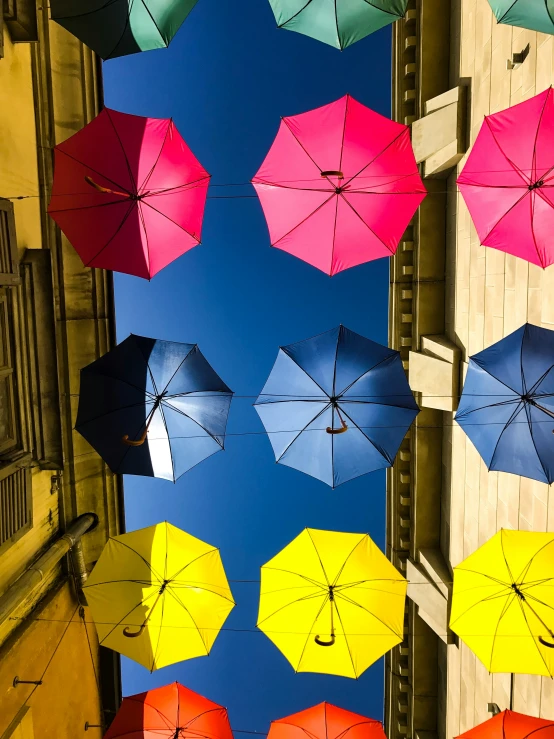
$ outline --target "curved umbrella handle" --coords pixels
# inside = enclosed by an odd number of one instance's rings
[[[340,179],[344,179],[344,175],[342,171],[334,170],[331,170],[327,171],[322,171],[320,176],[324,178],[329,177],[336,177]]]
[[[133,440],[129,439],[129,435],[127,434],[122,437],[122,442],[129,446],[137,447],[143,445],[146,439],[148,431],[148,426],[147,426],[138,440]]]
[[[96,183],[91,177],[87,175],[84,178],[87,183],[94,188],[99,192],[103,193],[119,195],[125,197],[130,198],[130,194],[106,188]]]
[[[126,637],[133,638],[141,636],[146,626],[146,621],[139,627],[138,631],[134,632],[130,631],[128,626],[123,629],[123,635]]]
[[[549,648],[554,649],[554,643],[549,642],[539,636],[538,638],[540,643],[545,646]]]
[[[321,639],[319,635],[315,636],[314,640],[318,645],[326,647],[334,645],[336,640],[335,635],[333,632],[330,636],[330,640],[325,640]]]
[[[345,423],[341,428],[335,429],[328,427],[326,428],[326,432],[329,434],[335,435],[345,433],[348,429],[348,427]]]

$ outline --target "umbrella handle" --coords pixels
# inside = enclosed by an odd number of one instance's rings
[[[337,414],[341,423],[341,428],[335,429],[331,427],[326,427],[326,432],[329,434],[335,435],[344,433],[348,430],[348,426],[345,422],[339,410],[338,405],[335,406]]]
[[[130,197],[130,194],[106,188],[96,183],[89,175],[84,177],[85,181],[99,192],[104,193],[119,195],[128,198]]]
[[[140,637],[143,632],[146,626],[147,622],[146,621],[139,627],[138,631],[134,632],[130,631],[128,627],[124,627],[123,632],[124,636],[131,638]]]
[[[319,635],[316,635],[314,639],[315,643],[321,646],[327,647],[330,646],[334,645],[336,640],[335,635],[336,634],[332,633],[329,640],[325,640],[321,639]]]
[[[540,643],[545,646],[549,648],[554,649],[554,643],[549,642],[539,636],[538,638]]]
[[[136,447],[143,445],[146,439],[148,431],[148,425],[144,430],[142,436],[137,440],[133,440],[129,439],[129,435],[125,434],[122,438],[122,442],[129,446]]]
[[[328,177],[336,177],[340,179],[344,179],[344,175],[342,171],[334,170],[330,170],[328,171],[321,171],[321,177],[325,178]]]

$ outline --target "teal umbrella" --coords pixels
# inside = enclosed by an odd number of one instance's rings
[[[104,60],[112,58],[149,50],[167,47],[198,0],[51,0],[51,17],[94,51]]]
[[[554,35],[554,0],[489,0],[489,2],[498,22],[505,24]]]
[[[342,50],[370,34],[402,18],[406,12],[408,0],[269,0],[279,27],[306,35]]]

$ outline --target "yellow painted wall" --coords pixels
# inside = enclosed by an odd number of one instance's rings
[[[69,584],[65,583],[49,594],[39,609],[33,613],[33,620],[25,623],[22,635],[17,632],[0,650],[0,739],[25,705],[30,706],[35,739],[77,739],[83,737],[98,739],[103,735],[101,729],[91,728],[85,733],[84,724],[101,724],[100,707],[95,671],[98,675],[98,645],[88,609],[85,609],[85,624],[79,616],[78,605]],[[16,675],[22,680],[44,680],[41,686],[24,685],[12,686]],[[89,650],[85,628],[87,629],[94,661]]]

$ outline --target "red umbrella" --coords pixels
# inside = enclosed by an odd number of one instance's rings
[[[510,710],[505,710],[461,735],[457,739],[526,739],[532,734],[534,739],[554,739],[554,722],[514,712]]]
[[[371,719],[324,702],[308,709],[272,722],[267,739],[321,739],[386,739],[382,724],[378,720]]]
[[[554,91],[550,88],[543,93],[499,113],[486,117],[467,161],[458,179],[459,188],[470,212],[482,244],[490,246],[543,267],[554,263],[554,243],[552,239],[554,228]]]
[[[120,708],[104,739],[115,739],[119,737],[130,739],[233,739],[226,709],[176,682],[166,686],[124,698]]]
[[[105,108],[94,120],[77,133],[55,148],[55,171],[52,195],[48,211],[79,254],[85,265],[126,273],[149,279],[179,256],[200,243],[203,214],[210,177],[187,146],[171,120],[147,118],[121,113]]]
[[[418,171],[411,145],[409,129],[374,112],[347,95],[338,101],[303,114],[283,119],[275,140],[264,162],[252,181],[260,199],[269,228],[271,245],[289,252],[330,275],[365,262],[394,254],[400,239],[426,192]]]

